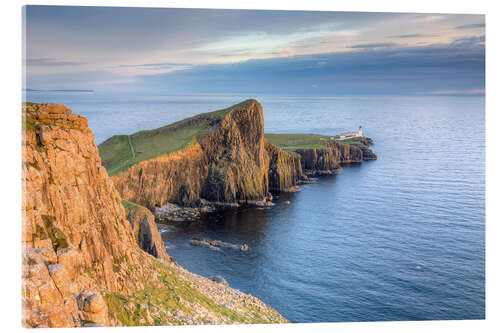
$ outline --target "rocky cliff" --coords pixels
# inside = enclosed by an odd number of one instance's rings
[[[104,168],[85,118],[75,115],[62,105],[45,105],[26,103],[23,107],[23,274],[23,324],[27,327],[70,327],[77,326],[152,325],[218,323],[285,322],[284,318],[255,298],[190,273],[169,260],[150,214],[139,207],[128,208],[128,220],[121,197]],[[190,147],[194,155],[197,147]]]
[[[141,249],[157,258],[165,260],[171,260],[171,258],[167,255],[163,241],[157,227],[153,214],[145,207],[123,200],[122,203],[126,210],[127,221],[130,223],[134,238]]]
[[[212,124],[209,132],[181,150],[146,160],[132,166],[127,170],[113,176],[114,183],[124,199],[138,203],[153,210],[170,202],[188,206],[196,203],[200,198],[217,203],[243,203],[264,200],[268,195],[269,187],[268,176],[269,158],[264,142],[264,128],[262,107],[256,100],[249,100],[228,109],[221,121]]]
[[[305,178],[303,171],[303,165],[301,156],[299,154],[292,152],[288,152],[281,149],[267,140],[265,140],[265,147],[267,154],[269,163],[268,170],[269,190],[275,192],[280,192],[285,191],[297,185],[301,179]]]
[[[325,143],[324,147],[320,148],[298,149],[294,151],[301,156],[301,165],[306,174],[311,175],[333,174],[341,169],[341,164],[360,163],[363,161],[363,152],[360,147],[347,144],[342,144],[334,141],[332,142]]]
[[[141,204],[153,211],[172,202],[181,206],[198,206],[201,200],[224,205],[233,204],[265,204],[269,202],[270,192],[287,191],[306,179],[308,175],[332,174],[341,169],[342,164],[359,163],[367,159],[377,159],[368,147],[373,142],[365,138],[359,138],[352,144],[337,142],[326,136],[308,135],[286,135],[274,134],[264,137],[264,123],[262,107],[256,100],[248,100],[226,109],[193,117],[168,126],[147,132],[147,136],[140,132],[131,136],[138,146],[147,147],[148,141],[153,145],[161,141],[165,147],[176,141],[189,129],[190,133],[203,133],[189,138],[190,142],[184,148],[140,161],[124,171],[116,173],[113,178],[116,187],[124,199]],[[100,146],[105,163],[115,170],[121,168],[114,160],[115,154],[111,154],[121,148],[115,143],[118,137],[113,137]],[[156,151],[165,151],[168,149],[158,146]],[[122,161],[125,165],[132,163],[131,159]],[[292,142],[293,150],[288,144]],[[296,144],[301,141],[302,146]],[[279,143],[282,147],[272,141]]]

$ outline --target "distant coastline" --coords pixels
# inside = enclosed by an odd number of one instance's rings
[[[22,89],[23,92],[94,92],[94,90],[88,89],[55,89],[49,90],[33,89],[27,88],[29,89]]]

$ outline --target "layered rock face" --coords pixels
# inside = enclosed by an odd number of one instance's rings
[[[334,174],[336,171],[341,169],[341,164],[360,163],[363,161],[363,152],[360,147],[349,145],[341,144],[337,142],[328,142],[324,148],[319,149],[315,148],[311,149],[299,149],[295,151],[301,156],[301,164],[307,175]]]
[[[23,208],[23,243],[25,247],[24,259],[26,300],[25,304],[30,313],[44,313],[37,325],[56,326],[78,326],[86,322],[105,325],[110,325],[107,314],[107,308],[99,291],[104,290],[111,292],[127,293],[141,287],[125,268],[125,263],[142,256],[129,224],[124,217],[125,212],[119,195],[101,163],[91,130],[87,126],[87,119],[73,114],[62,105],[27,105],[24,113],[26,126],[23,137],[23,183],[24,187]],[[89,305],[83,301],[76,302],[83,297],[99,300],[99,306]],[[162,245],[156,252],[159,257],[168,258]],[[159,236],[155,224],[150,233]],[[26,325],[35,317],[27,315]],[[64,304],[66,311],[61,310],[60,304]]]
[[[267,197],[269,188],[268,177],[269,157],[264,144],[264,128],[262,107],[256,100],[248,100],[228,112],[220,123],[216,124],[210,133],[182,150],[138,163],[126,171],[113,176],[116,187],[124,199],[142,204],[152,210],[171,202],[187,206],[192,205],[201,198],[218,203],[241,203],[262,200]]]
[[[203,137],[198,137],[196,142],[181,150],[143,161],[112,177],[116,187],[124,199],[141,204],[154,211],[159,207],[165,207],[169,202],[184,206],[197,206],[201,198],[212,203],[225,205],[251,203],[264,204],[268,199],[271,191],[276,192],[285,191],[295,186],[310,175],[333,174],[340,169],[341,164],[359,163],[366,159],[377,158],[367,147],[371,142],[366,141],[358,146],[338,143],[334,141],[325,143],[324,148],[298,149],[292,152],[281,149],[264,138],[264,123],[262,107],[256,100],[248,100],[228,109],[227,113],[212,123],[211,131]]]
[[[268,156],[269,162],[268,172],[269,188],[270,191],[280,192],[285,191],[294,186],[296,186],[301,179],[305,178],[303,171],[303,163],[300,155],[296,153],[284,151],[275,145],[266,140],[265,141],[265,148]]]
[[[254,100],[249,100],[227,114],[220,127],[201,142],[204,151],[208,161],[208,172],[200,195],[205,199],[214,202],[240,202],[260,200],[268,195],[267,167],[266,152],[264,148],[264,120],[261,104]]]
[[[195,278],[170,261],[150,212],[141,209],[130,211],[128,220],[119,194],[101,163],[92,133],[85,118],[73,114],[62,105],[43,105],[26,103],[23,107],[23,235],[23,325],[27,327],[55,327],[171,324],[202,323],[202,316],[208,316],[211,323],[254,322],[285,321],[277,312],[250,296],[240,295],[228,287],[227,295],[234,303],[234,308],[226,308],[227,300],[203,294],[212,282],[206,282],[208,287],[194,285]],[[251,302],[252,306],[242,305],[242,301]],[[180,301],[182,297],[190,299],[188,303]]]
[[[174,202],[184,204],[189,204],[195,201],[199,196],[203,187],[206,176],[208,172],[207,167],[207,158],[200,144],[196,143],[188,146],[185,149],[142,162],[133,166],[128,170],[112,177],[116,187],[124,199],[140,204],[152,210],[156,207],[162,206],[169,202]]]
[[[155,257],[165,260],[170,260],[170,257],[166,253],[163,241],[159,232],[158,231],[154,216],[147,208],[126,201],[124,204],[127,212],[127,219],[131,226],[134,237],[141,249]]]
[[[86,315],[83,307],[78,305],[74,296],[93,291],[97,298],[101,297],[98,291],[102,289],[118,292],[125,292],[134,286],[130,285],[122,268],[115,265],[116,259],[130,258],[136,246],[129,224],[122,217],[124,213],[120,198],[106,172],[100,164],[100,159],[85,118],[74,115],[62,105],[27,106],[26,119],[23,141],[23,183],[24,187],[23,208],[23,242],[25,246],[24,261],[25,275],[26,309],[33,313],[43,312],[42,325],[53,326],[79,326],[84,319],[100,324],[109,325],[105,306],[100,308],[104,314],[96,318]],[[92,268],[92,278],[85,272]],[[28,316],[27,326],[34,316]],[[61,310],[60,304],[65,304],[65,311]]]

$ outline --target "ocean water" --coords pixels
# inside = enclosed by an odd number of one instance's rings
[[[31,101],[64,103],[76,112],[87,116],[98,144],[113,134],[128,134],[144,129],[155,128],[189,116],[222,108],[250,97],[257,98],[264,106],[265,132],[334,134],[363,127],[365,135],[374,139],[373,149],[379,160],[345,167],[339,175],[319,178],[317,183],[304,185],[299,192],[281,195],[271,209],[250,209],[220,213],[184,227],[160,226],[168,253],[187,269],[204,276],[221,275],[235,288],[254,295],[276,309],[292,322],[482,319],[485,315],[485,233],[485,122],[483,97],[320,97],[206,95],[196,96],[111,96],[92,94],[60,94],[30,93],[26,98]],[[225,249],[218,251],[189,245],[189,239],[196,236],[250,245],[248,253]]]

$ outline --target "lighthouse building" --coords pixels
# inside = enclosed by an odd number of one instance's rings
[[[362,137],[363,135],[362,130],[362,126],[359,126],[359,128],[358,132],[352,132],[342,133],[339,135],[341,140],[356,137]]]

